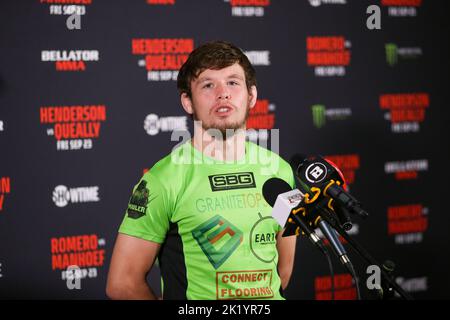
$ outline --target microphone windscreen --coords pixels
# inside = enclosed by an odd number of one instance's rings
[[[265,199],[268,204],[272,207],[274,205],[278,195],[289,191],[292,190],[291,186],[287,182],[282,179],[278,178],[269,178],[264,184],[262,190],[264,199]]]
[[[300,164],[308,157],[304,154],[296,153],[291,157],[289,162],[294,173],[297,174],[298,166],[299,168]]]

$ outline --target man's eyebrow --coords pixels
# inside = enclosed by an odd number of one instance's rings
[[[237,74],[233,74],[227,77],[230,78],[236,78],[241,80],[245,80],[244,79],[241,75]]]
[[[201,83],[206,81],[210,81],[212,79],[208,77],[199,77],[201,78],[197,78],[196,81],[197,83]]]

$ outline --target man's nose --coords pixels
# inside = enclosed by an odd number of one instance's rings
[[[229,99],[230,97],[230,92],[229,87],[223,84],[219,84],[217,87],[217,99],[221,100],[222,99]]]

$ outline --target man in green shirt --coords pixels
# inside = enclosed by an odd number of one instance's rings
[[[246,140],[246,122],[250,109],[254,107],[257,99],[255,72],[250,62],[240,49],[229,43],[218,41],[205,44],[194,50],[180,70],[177,83],[183,108],[195,121],[193,138],[177,147],[168,155],[156,163],[141,179],[134,188],[115,244],[108,277],[107,294],[112,299],[153,299],[157,298],[144,279],[157,257],[163,281],[163,299],[283,299],[282,290],[287,286],[293,267],[296,240],[295,236],[281,238],[283,230],[271,216],[272,209],[262,197],[262,187],[265,181],[273,177],[280,177],[294,187],[293,173],[288,163],[274,153]]]

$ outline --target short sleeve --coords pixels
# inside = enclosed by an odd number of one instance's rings
[[[168,193],[158,179],[148,171],[135,186],[130,197],[125,215],[118,232],[154,242],[161,243],[164,241],[167,232],[169,228],[170,216],[168,197]]]

